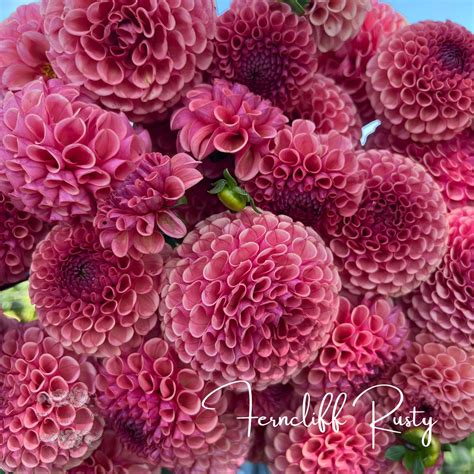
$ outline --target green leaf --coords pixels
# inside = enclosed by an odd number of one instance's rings
[[[405,467],[407,471],[412,472],[415,460],[418,457],[416,452],[412,451],[407,451],[403,457],[403,466]]]
[[[424,466],[422,461],[420,457],[416,457],[413,464],[413,474],[424,474]]]
[[[228,169],[225,169],[223,173],[224,177],[230,185],[236,186],[238,185],[237,181],[234,178],[230,173]]]
[[[406,450],[405,446],[399,445],[395,445],[388,448],[385,453],[385,458],[390,460],[396,462],[401,460],[405,454],[407,450]]]
[[[305,11],[305,8],[309,2],[309,0],[282,0],[286,3],[291,6],[292,10],[297,14],[300,15],[304,15]]]
[[[248,193],[244,190],[238,186],[234,188],[234,191],[238,194],[245,197],[249,197]]]
[[[213,184],[214,187],[210,190],[207,192],[210,194],[218,194],[226,187],[227,183],[228,182],[224,179],[221,179],[219,180]]]
[[[443,444],[442,447],[442,451],[445,452],[449,452],[453,449],[452,448],[450,444]]]

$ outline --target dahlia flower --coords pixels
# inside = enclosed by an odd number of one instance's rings
[[[119,0],[112,4],[99,0],[84,1],[80,0],[41,0],[45,19],[44,28],[51,45],[49,56],[57,74],[71,82],[80,84],[106,108],[125,112],[130,119],[136,122],[154,120],[176,104],[187,90],[202,79],[202,72],[207,70],[212,60],[213,50],[212,40],[215,33],[215,6],[213,0],[195,0],[190,2],[165,0],[159,1],[132,2]]]
[[[27,213],[16,209],[13,204],[7,196],[0,192],[0,288],[6,285],[19,282],[27,278],[33,252],[37,244],[44,236],[47,232],[47,226],[42,221]]]
[[[474,431],[474,353],[472,349],[464,349],[456,345],[451,345],[435,341],[433,337],[426,333],[419,333],[406,352],[406,359],[392,377],[390,384],[396,386],[404,392],[404,403],[395,415],[400,416],[406,415],[415,408],[422,411],[424,417],[430,416],[437,421],[433,428],[433,432],[442,443],[452,443],[462,440]],[[385,387],[379,389],[381,399],[393,409],[399,398],[399,393],[393,389]]]
[[[350,291],[361,294],[372,290],[386,296],[399,296],[409,293],[420,285],[436,268],[441,261],[446,249],[448,235],[447,210],[439,188],[432,178],[421,165],[408,158],[383,150],[357,151],[357,156],[360,166],[366,173],[367,179],[365,189],[358,210],[353,216],[347,217],[332,216],[325,221],[325,231],[344,283]]]
[[[34,3],[26,5],[22,5],[7,19],[0,23],[0,93],[9,90],[20,90],[29,82],[41,77],[47,79],[55,77],[46,55],[49,45],[43,30],[43,21],[38,3]]]
[[[386,39],[379,47],[376,55],[372,57],[367,66],[367,91],[371,104],[383,126],[402,139],[410,138],[415,141],[428,142],[450,139],[463,130],[470,127],[474,113],[474,34],[463,27],[449,21],[445,22],[423,21],[403,28]]]
[[[237,379],[249,381],[257,391],[270,385],[284,382],[315,358],[316,351],[325,343],[337,312],[340,283],[331,253],[314,230],[294,222],[288,216],[276,216],[269,213],[258,214],[248,207],[241,212],[236,214],[228,212],[216,215],[198,224],[177,249],[177,258],[168,262],[171,268],[163,284],[160,311],[165,338],[174,344],[181,360],[189,364],[206,380],[211,380],[220,385]]]
[[[258,0],[233,1],[230,8],[217,19],[214,60],[210,71],[212,76],[221,78],[247,86],[252,92],[270,100],[275,105],[287,112],[291,111],[299,101],[301,92],[310,89],[313,76],[318,67],[316,45],[312,37],[311,26],[304,18],[295,14],[287,4],[276,1]]]
[[[474,206],[474,130],[467,130],[457,135],[452,140],[426,143],[417,143],[410,140],[403,140],[393,135],[385,129],[379,127],[376,132],[369,136],[366,144],[367,148],[387,149],[411,158],[423,165],[438,184],[442,190],[443,196],[449,210],[464,206]]]
[[[449,216],[449,237],[448,248],[441,263],[434,273],[413,293],[406,297],[407,315],[417,326],[433,334],[436,339],[468,349],[474,347],[474,207],[466,207],[454,210]]]
[[[9,193],[21,209],[47,221],[60,221],[74,218],[91,219],[95,212],[97,199],[109,190],[110,185],[125,178],[133,169],[134,163],[145,150],[145,141],[135,134],[125,115],[104,111],[95,105],[82,103],[77,87],[64,84],[57,80],[51,80],[47,84],[37,79],[16,93],[8,92],[3,101],[3,111],[0,115],[0,131],[3,137],[3,147],[0,143],[0,191]]]
[[[319,72],[334,79],[336,83],[349,93],[363,122],[368,123],[376,118],[367,96],[366,87],[367,76],[366,71],[368,61],[374,56],[381,41],[407,24],[406,20],[389,5],[385,3],[380,3],[376,0],[372,0],[372,8],[367,14],[360,30],[354,38],[345,42],[339,49],[325,53],[319,56]]]
[[[351,139],[354,143],[354,145],[358,145],[362,134],[361,129],[361,122],[354,104],[348,94],[331,79],[320,74],[316,74],[313,78],[312,87],[308,90],[302,93],[300,101],[297,105],[293,112],[289,115],[291,119],[307,119],[313,121],[316,126],[316,132],[319,134],[326,134],[331,131],[335,131]]]
[[[52,472],[63,472],[79,464],[93,452],[100,443],[103,429],[103,421],[97,414],[91,398],[95,395],[94,382],[96,371],[93,365],[84,358],[68,352],[54,339],[46,335],[43,330],[33,323],[26,325],[19,325],[5,334],[0,347],[0,468],[8,472],[33,472],[37,474],[46,474]]]
[[[230,465],[238,460],[230,458],[231,448],[228,444],[239,431],[246,434],[246,423],[239,422],[229,430],[227,424],[223,421],[228,407],[228,400],[222,391],[218,391],[205,402],[210,409],[205,409],[200,405],[203,398],[216,388],[212,383],[206,382],[193,370],[180,361],[175,351],[163,339],[156,337],[143,342],[138,348],[121,356],[107,359],[100,368],[96,384],[98,392],[98,404],[112,424],[115,432],[125,447],[133,453],[148,462],[171,468],[180,466],[188,472],[193,472],[190,468],[197,468],[202,460],[205,465],[209,460],[210,453],[216,452],[226,446],[227,463]],[[239,446],[233,448],[235,453],[240,451],[239,458],[242,454],[242,441]]]
[[[163,266],[163,257],[159,255],[148,255],[139,260],[134,260],[127,256],[118,259],[111,251],[102,248],[91,224],[74,225],[57,225],[36,249],[31,267],[30,296],[36,307],[38,318],[49,334],[76,352],[104,356],[119,355],[122,351],[139,345],[144,336],[155,326],[157,319],[155,312],[159,304],[158,282]]]
[[[250,92],[247,87],[237,84],[231,84],[223,80],[216,80],[213,85],[203,84],[188,92],[184,100],[184,107],[176,111],[171,118],[171,130],[179,130],[178,139],[180,147],[198,160],[204,160],[217,151],[222,153],[235,155],[235,173],[238,178],[244,180],[249,179],[256,174],[259,161],[267,151],[271,140],[288,120],[278,108],[272,106],[269,102]]]
[[[405,349],[409,331],[407,322],[399,306],[395,306],[390,300],[380,296],[363,299],[361,304],[352,306],[347,299],[341,298],[337,318],[329,340],[319,352],[316,360],[293,378],[292,384],[300,395],[308,392],[314,400],[321,400],[325,394],[331,392],[335,396],[344,391],[350,399],[356,395],[401,359]]]
[[[278,214],[285,214],[308,225],[320,229],[324,226],[325,216],[335,214],[345,216],[351,216],[356,212],[364,189],[364,176],[359,167],[351,140],[333,131],[325,135],[315,134],[315,124],[307,120],[295,120],[292,124],[279,132],[272,143],[270,150],[261,160],[256,177],[244,184],[245,189],[253,198],[258,206]]]
[[[98,203],[98,211],[93,223],[99,233],[101,245],[105,248],[110,248],[117,257],[123,257],[128,254],[137,259],[142,255],[159,253],[165,245],[163,234],[175,238],[183,238],[186,233],[186,226],[178,217],[174,208],[184,196],[185,192],[201,180],[203,175],[196,169],[198,162],[185,153],[176,154],[171,158],[156,152],[143,155],[136,168],[124,181],[113,187],[110,194]]]

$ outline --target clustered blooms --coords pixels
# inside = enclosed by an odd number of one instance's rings
[[[163,466],[177,474],[235,474],[245,461],[266,463],[273,474],[438,473],[444,459],[441,444],[460,442],[474,431],[474,34],[452,22],[425,21],[409,25],[390,5],[374,0],[233,0],[229,10],[218,16],[214,0],[37,0],[0,23],[0,291],[0,390],[0,470],[22,474],[158,474]],[[431,446],[421,446],[421,428],[402,427],[400,435],[370,428],[371,419],[393,409],[401,394],[387,385],[402,389],[405,399],[393,416],[410,418],[414,409],[435,420]],[[26,278],[37,321],[25,324],[13,296]],[[364,144],[361,127],[377,117],[380,128]],[[339,412],[331,424],[328,403]],[[393,428],[395,421],[384,420],[383,428]]]

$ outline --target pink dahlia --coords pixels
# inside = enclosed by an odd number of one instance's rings
[[[359,166],[351,140],[333,131],[325,135],[318,135],[315,131],[316,125],[308,120],[295,120],[291,125],[279,131],[270,148],[259,164],[258,173],[253,179],[244,184],[246,190],[254,199],[257,205],[276,214],[285,214],[310,226],[321,229],[327,217],[336,214],[340,216],[351,216],[356,212],[364,189],[364,175]]]
[[[135,134],[125,115],[107,112],[92,104],[86,104],[80,100],[79,91],[75,86],[63,85],[58,79],[46,83],[39,79],[30,83],[21,91],[14,94],[10,92],[4,97],[2,114],[0,111],[0,130],[3,140],[0,144],[0,191],[9,193],[18,203],[18,207],[46,221],[60,221],[74,218],[91,219],[96,210],[96,199],[107,192],[113,183],[124,180],[134,168],[134,163],[145,150],[145,141]]]
[[[174,238],[183,238],[186,234],[186,225],[178,218],[175,208],[184,196],[186,191],[202,179],[201,173],[196,169],[198,162],[183,152],[170,157],[157,153],[150,153],[142,156],[135,169],[124,181],[113,187],[110,194],[98,203],[98,211],[93,223],[99,233],[101,245],[105,248],[110,248],[117,257],[123,257],[128,254],[137,259],[142,255],[159,253],[165,245],[164,234]]]
[[[376,0],[372,0],[372,8],[367,14],[360,30],[354,38],[345,42],[339,49],[324,54],[319,57],[319,71],[335,80],[337,84],[344,88],[349,94],[352,99],[363,122],[367,123],[375,119],[375,115],[367,95],[366,88],[367,75],[366,70],[368,61],[374,56],[381,41],[407,24],[406,20],[389,5],[385,3],[380,3]]]
[[[29,82],[41,77],[47,79],[56,77],[45,54],[50,47],[43,30],[43,19],[40,13],[40,6],[36,3],[22,5],[6,20],[0,23],[0,93],[9,90],[20,90]]]
[[[216,388],[212,383],[206,382],[193,370],[180,361],[175,351],[163,339],[156,337],[142,343],[139,348],[121,356],[107,359],[99,370],[100,374],[97,380],[98,404],[111,422],[116,434],[127,449],[145,461],[171,468],[180,466],[188,472],[200,465],[201,461],[206,465],[209,460],[209,454],[217,451],[217,447],[231,440],[236,433],[229,432],[227,424],[223,422],[228,406],[228,399],[220,389],[206,401],[209,409],[205,409],[200,405],[204,397]],[[233,429],[246,433],[246,424],[239,421]],[[229,465],[237,460],[228,458]],[[228,448],[227,456],[232,452]]]
[[[409,331],[407,323],[400,307],[393,304],[390,300],[380,296],[364,299],[360,305],[351,305],[347,299],[341,298],[337,318],[329,340],[319,352],[316,360],[293,378],[292,383],[298,393],[302,395],[307,392],[316,400],[321,400],[325,394],[331,392],[335,397],[343,391],[350,398],[358,394],[401,359],[406,347]]]
[[[30,288],[31,301],[35,304],[38,317],[47,332],[61,342],[64,346],[77,352],[102,356],[118,355],[128,348],[138,346],[145,335],[156,325],[157,319],[155,312],[159,304],[158,282],[163,266],[163,257],[159,255],[148,255],[137,261],[127,256],[120,258],[115,256],[112,251],[103,249],[91,224],[75,225],[57,225],[36,249],[31,267]]]
[[[44,236],[47,232],[47,227],[45,223],[28,213],[17,209],[6,195],[0,192],[0,287],[27,279],[29,269],[33,252],[37,244]]]
[[[325,231],[342,277],[343,283],[353,292],[361,294],[372,290],[386,296],[399,296],[409,293],[420,285],[436,268],[441,261],[446,249],[448,235],[447,210],[439,188],[427,171],[419,164],[408,158],[383,150],[370,150],[357,152],[359,164],[366,173],[367,179],[365,189],[357,212],[349,217],[339,217],[335,215],[326,221]]]
[[[325,342],[337,312],[340,281],[330,252],[317,233],[286,216],[276,216],[269,213],[258,214],[249,208],[237,214],[227,213],[218,214],[198,224],[177,249],[178,258],[170,262],[171,268],[162,289],[163,300],[160,309],[165,337],[174,344],[181,360],[196,369],[204,379],[220,384],[238,379],[251,382],[255,390],[261,390],[270,385],[286,381],[314,359],[317,351]]]
[[[65,77],[71,82],[81,84],[85,90],[95,96],[104,107],[125,112],[132,121],[152,121],[176,104],[188,88],[201,81],[203,71],[207,70],[212,60],[213,48],[212,40],[215,33],[215,6],[213,0],[175,1],[168,0],[132,2],[125,0],[118,0],[111,4],[104,0],[83,1],[79,0],[42,0],[42,6],[45,17],[45,33],[51,44],[49,55],[59,76]]]
[[[300,101],[294,110],[290,115],[290,119],[307,119],[313,121],[316,126],[316,132],[320,134],[326,134],[331,131],[335,131],[351,139],[354,143],[354,145],[358,145],[361,137],[361,122],[354,104],[348,94],[331,79],[320,74],[316,74],[313,78],[312,87],[308,90],[302,93]]]
[[[457,135],[452,140],[426,143],[417,143],[410,140],[403,140],[393,135],[385,129],[379,127],[375,133],[369,136],[366,146],[379,149],[389,149],[394,152],[407,156],[422,164],[442,189],[444,199],[449,210],[464,206],[474,206],[474,130],[467,130]]]
[[[474,110],[474,35],[462,26],[449,21],[445,22],[423,21],[403,28],[386,39],[379,47],[376,55],[372,57],[367,66],[367,91],[371,104],[383,126],[402,139],[410,138],[415,141],[428,142],[450,139],[458,133],[471,126]]]
[[[408,415],[415,408],[423,411],[424,418],[430,416],[437,421],[433,428],[433,433],[440,438],[441,443],[452,443],[462,440],[474,431],[474,353],[472,349],[463,349],[458,346],[435,342],[434,337],[426,333],[420,333],[407,350],[405,361],[392,377],[390,384],[396,386],[404,392],[404,403],[394,416]],[[384,387],[379,389],[382,400],[393,409],[399,399],[399,394],[392,389]]]
[[[293,109],[299,101],[302,92],[310,89],[313,76],[317,69],[316,45],[312,37],[310,24],[303,18],[294,13],[288,5],[277,1],[257,0],[238,0],[231,3],[231,8],[218,18],[214,59],[211,71],[212,76],[219,77],[245,85],[253,92],[267,99],[287,112]]]
[[[6,333],[0,347],[0,468],[8,472],[44,474],[55,472],[63,472],[79,464],[93,452],[100,443],[103,429],[103,421],[96,413],[92,398],[95,394],[94,383],[96,372],[93,365],[84,358],[68,352],[56,341],[34,324],[20,325]]]
[[[407,304],[407,314],[416,325],[433,334],[435,338],[446,343],[455,344],[468,349],[474,347],[474,207],[465,207],[453,211],[449,216],[449,235],[448,250],[444,255],[441,263],[434,273],[413,293],[407,296],[405,300]]]
[[[213,85],[202,84],[189,92],[184,100],[184,107],[175,112],[171,119],[171,129],[179,130],[178,137],[179,145],[184,151],[189,152],[198,160],[204,160],[216,151],[222,153],[235,155],[235,172],[238,178],[244,180],[252,178],[256,173],[260,159],[267,152],[271,140],[288,120],[278,108],[272,106],[269,102],[250,92],[247,87],[237,84],[231,84],[223,80],[216,80]]]

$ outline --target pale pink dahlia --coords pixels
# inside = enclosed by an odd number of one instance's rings
[[[433,334],[435,338],[444,342],[458,345],[467,348],[474,348],[474,207],[464,207],[451,212],[449,216],[449,237],[448,248],[439,267],[416,291],[406,297],[407,309],[407,314],[417,326]]]
[[[324,230],[328,239],[344,283],[351,291],[361,294],[372,290],[386,296],[400,296],[408,293],[418,287],[436,268],[441,261],[446,249],[448,234],[447,211],[440,189],[424,168],[419,164],[408,158],[383,150],[357,151],[357,157],[361,168],[365,170],[367,178],[364,193],[357,212],[349,217],[339,217],[335,214],[333,219],[326,219]]]
[[[41,79],[30,83],[21,91],[14,94],[10,92],[5,96],[0,114],[0,131],[3,142],[0,146],[0,191],[7,192],[17,203],[18,207],[46,221],[60,221],[74,218],[91,219],[96,210],[96,199],[107,192],[112,184],[125,178],[134,168],[134,163],[146,149],[146,142],[135,133],[125,115],[107,112],[96,106],[82,102],[77,88],[54,80],[44,83]]]
[[[118,0],[112,3],[105,0],[42,0],[46,35],[51,44],[49,55],[58,74],[72,82],[80,84],[97,98],[104,107],[125,112],[132,121],[152,121],[177,103],[188,88],[201,81],[202,71],[207,70],[212,60],[213,46],[212,42],[215,32],[215,6],[213,0],[171,0],[131,2],[127,0]]]
[[[77,352],[102,356],[118,355],[128,348],[138,346],[145,335],[151,331],[158,320],[155,313],[159,303],[158,282],[163,266],[163,257],[159,255],[148,255],[137,261],[127,256],[120,258],[116,257],[111,250],[103,250],[91,224],[74,225],[57,225],[36,249],[31,267],[30,295],[39,319],[49,334],[59,340],[64,346]]]
[[[47,226],[45,223],[28,213],[17,209],[6,195],[0,192],[0,289],[6,285],[19,282],[27,278],[33,252],[39,241],[44,237],[48,230]]]
[[[36,2],[26,5],[22,5],[7,19],[0,23],[0,93],[9,90],[20,90],[29,82],[41,77],[47,79],[56,77],[45,54],[49,48],[49,44],[44,34],[43,27],[43,19],[40,13],[40,7]]]
[[[172,266],[162,290],[163,299],[160,309],[165,337],[174,344],[181,360],[191,365],[205,379],[220,384],[238,379],[251,382],[255,390],[261,390],[270,385],[286,381],[314,359],[317,351],[325,342],[337,312],[340,281],[330,252],[317,233],[286,216],[278,216],[268,213],[259,214],[248,207],[236,215],[229,212],[216,215],[198,224],[177,249],[178,258],[170,262]]]
[[[293,378],[292,383],[298,393],[303,396],[306,391],[316,400],[321,400],[326,393],[332,392],[335,397],[344,391],[350,399],[358,394],[401,359],[405,351],[409,330],[408,325],[400,307],[393,304],[390,300],[380,296],[364,299],[360,305],[351,305],[347,299],[341,297],[338,315],[329,340],[319,352],[316,360]]]
[[[230,9],[218,18],[214,58],[211,70],[212,76],[243,84],[249,88],[252,92],[270,100],[273,104],[280,107],[286,112],[292,110],[299,101],[300,94],[311,87],[312,78],[318,68],[316,46],[312,37],[310,24],[303,18],[294,13],[289,6],[281,2],[264,0],[233,1]]]
[[[211,453],[233,436],[223,418],[228,408],[228,400],[221,389],[206,401],[209,409],[202,408],[201,402],[207,394],[216,388],[212,383],[206,382],[192,369],[180,361],[175,351],[162,338],[151,338],[142,344],[135,350],[118,357],[107,359],[99,370],[100,374],[97,380],[98,404],[112,424],[114,431],[126,448],[145,461],[171,468],[180,466],[188,472],[195,472],[191,470],[202,464],[207,465]],[[237,420],[232,416],[233,421],[239,421],[233,429],[246,433],[246,424]],[[229,448],[227,461],[230,465],[238,459],[231,459]]]
[[[344,43],[354,37],[360,30],[366,16],[372,7],[371,0],[309,0],[305,15],[312,27],[314,36],[315,42],[319,51],[323,53],[340,48]]]
[[[369,62],[367,68],[367,91],[371,104],[383,126],[399,137],[416,141],[427,142],[450,139],[458,133],[471,126],[474,110],[474,35],[465,28],[450,21],[445,22],[423,21],[403,28],[386,39],[379,47],[376,54]]]
[[[462,440],[474,431],[474,353],[472,349],[463,349],[456,345],[451,345],[435,341],[432,335],[421,332],[407,350],[405,361],[392,377],[390,384],[396,386],[404,392],[404,403],[394,416],[407,415],[415,408],[423,411],[423,417],[432,417],[437,421],[433,428],[433,433],[440,438],[441,443],[452,443]],[[379,389],[380,395],[386,406],[394,408],[399,399],[399,394],[393,389],[384,387]]]
[[[319,72],[332,78],[349,93],[363,122],[368,123],[376,118],[367,96],[366,87],[367,76],[366,71],[368,61],[374,56],[381,41],[407,24],[406,20],[389,5],[385,3],[380,3],[376,0],[372,0],[372,8],[367,14],[360,30],[354,38],[344,43],[339,49],[320,55],[319,60]]]
[[[271,140],[288,120],[278,108],[274,107],[267,101],[249,91],[247,87],[237,84],[231,84],[223,80],[216,80],[213,85],[203,84],[188,92],[184,100],[184,107],[175,112],[171,119],[171,129],[179,130],[178,137],[179,145],[184,151],[189,152],[198,160],[203,160],[216,152],[235,155],[235,173],[238,178],[244,180],[252,178],[256,173],[260,159],[267,152]]]
[[[442,190],[445,201],[449,210],[465,206],[474,206],[474,131],[469,129],[457,135],[452,140],[426,143],[420,143],[401,139],[393,135],[387,130],[379,127],[376,132],[369,136],[366,146],[370,148],[387,149],[411,158],[423,165],[438,184]]]
[[[81,463],[99,445],[103,430],[103,421],[97,414],[92,399],[95,394],[94,382],[96,371],[93,365],[84,358],[68,352],[56,341],[34,324],[20,325],[6,333],[0,347],[0,468],[8,472],[46,474],[53,472],[62,472]]]
[[[183,152],[171,157],[157,153],[150,153],[142,156],[135,169],[124,181],[113,187],[110,194],[98,203],[98,211],[94,221],[94,226],[98,231],[103,248],[110,248],[117,257],[123,257],[128,254],[137,259],[142,255],[159,253],[165,245],[164,234],[173,238],[183,238],[186,234],[186,226],[178,217],[175,208],[184,196],[186,191],[202,179],[201,173],[196,169],[198,162]]]
[[[259,164],[258,173],[253,179],[244,184],[245,188],[254,199],[257,205],[276,214],[285,214],[319,230],[323,227],[326,218],[335,214],[339,216],[351,216],[356,212],[364,189],[364,175],[359,166],[351,140],[333,131],[321,136],[315,132],[316,125],[310,120],[295,120],[292,124],[279,131],[270,148]]]

